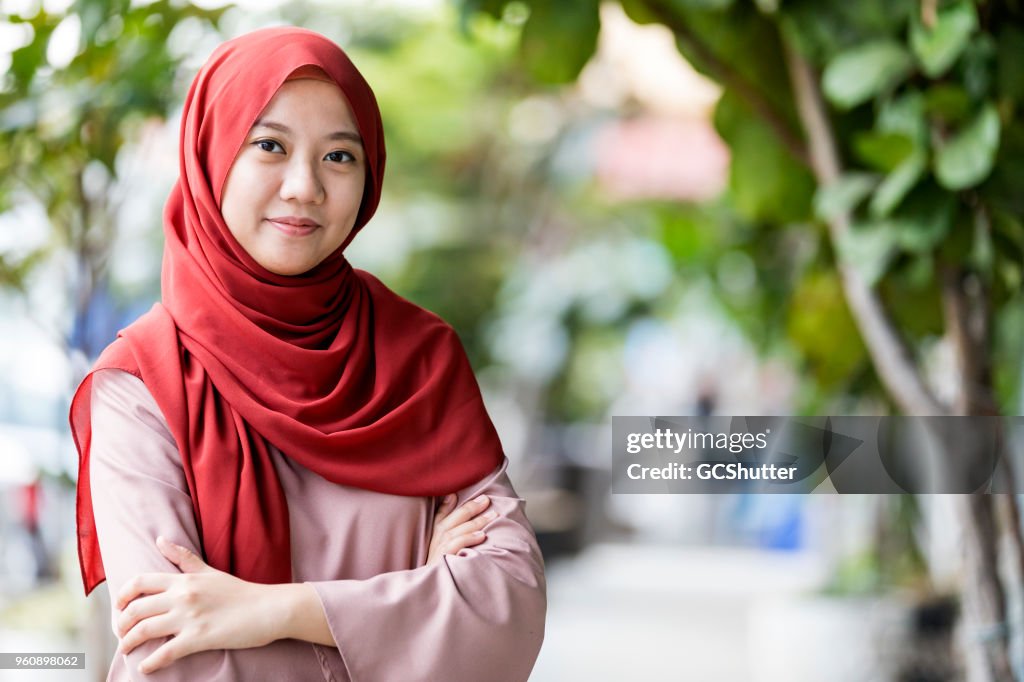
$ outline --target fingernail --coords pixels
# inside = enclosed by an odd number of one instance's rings
[[[474,499],[475,504],[476,503],[481,504],[485,503],[488,499],[486,495],[481,495]]]
[[[492,510],[483,515],[483,518],[489,521],[494,519],[498,516],[497,512],[496,512]]]

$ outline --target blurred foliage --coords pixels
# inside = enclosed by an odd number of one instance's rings
[[[632,207],[633,225],[658,225],[651,233],[671,258],[681,281],[713,285],[716,296],[763,354],[791,347],[805,385],[797,411],[830,412],[850,398],[886,399],[894,410],[899,399],[886,392],[862,340],[863,331],[849,311],[841,264],[856,269],[889,316],[880,322],[910,349],[910,370],[928,379],[935,346],[945,336],[975,373],[953,379],[973,409],[1018,412],[1021,398],[1022,263],[1024,259],[1024,209],[1019,188],[1024,185],[1024,6],[980,0],[618,0],[633,22],[659,24],[670,30],[681,54],[698,70],[722,86],[713,121],[731,154],[728,196],[710,206],[686,207],[643,204]],[[518,56],[524,69],[548,90],[576,81],[585,62],[578,50],[593,44],[599,0],[570,0],[554,16],[544,0],[460,0],[464,20],[482,13],[500,21],[512,14],[525,22]],[[880,524],[881,536],[865,555],[839,567],[832,588],[840,592],[876,591],[894,584],[916,584],[924,577],[924,563],[913,538],[920,514],[911,496],[893,496]],[[548,413],[576,418],[601,408],[579,396],[601,392],[591,371],[590,386],[573,377],[578,356],[597,366],[610,355],[601,336],[564,318],[572,333],[569,370],[559,374]],[[528,37],[549,35],[549,49],[537,50]],[[956,304],[973,320],[967,324],[947,311]],[[833,180],[829,159],[833,146],[840,174]],[[620,316],[612,325],[627,329],[629,316]]]
[[[22,289],[30,272],[46,259],[70,253],[75,264],[69,286],[75,318],[72,329],[81,329],[91,293],[103,278],[114,234],[117,207],[110,191],[118,179],[118,154],[127,141],[136,138],[141,125],[150,118],[167,116],[181,96],[176,85],[177,70],[189,46],[171,38],[175,30],[194,34],[204,26],[215,26],[223,10],[207,10],[170,0],[158,0],[143,6],[124,0],[77,0],[65,10],[52,12],[37,4],[32,15],[0,13],[0,21],[9,35],[19,36],[20,45],[9,54],[10,64],[0,83],[0,210],[30,200],[43,207],[51,225],[47,240],[27,253],[0,253],[0,284]],[[83,344],[82,338],[69,340],[70,345]]]
[[[65,12],[51,13],[39,6],[34,15],[0,14],[0,20],[21,30],[25,43],[10,54],[10,65],[0,87],[0,199],[6,207],[23,192],[44,204],[60,244],[102,249],[101,239],[89,237],[97,222],[91,213],[102,201],[117,172],[116,161],[120,149],[148,117],[165,117],[181,97],[174,81],[183,53],[173,54],[168,47],[170,34],[187,20],[215,24],[223,10],[206,10],[165,0],[138,6],[125,0],[77,0]]]
[[[1002,407],[1016,411],[1020,353],[1012,339],[1024,323],[1020,289],[1024,234],[1019,186],[1024,177],[1024,130],[1017,111],[1024,88],[1024,29],[1014,5],[938,1],[932,18],[917,1],[703,0],[621,0],[632,20],[667,26],[687,60],[725,87],[713,120],[732,155],[728,195],[708,205],[610,201],[576,178],[581,137],[610,112],[586,111],[572,101],[570,88],[596,48],[600,19],[598,0],[536,1],[462,0],[457,4],[465,34],[452,32],[450,17],[409,17],[396,10],[283,6],[278,17],[323,31],[343,44],[375,87],[386,121],[390,159],[385,209],[408,231],[386,278],[398,291],[449,319],[462,335],[475,365],[503,364],[540,386],[552,419],[599,419],[624,378],[586,376],[582,356],[609,359],[633,323],[652,317],[671,318],[683,285],[709,286],[721,306],[760,352],[795,358],[809,388],[797,410],[823,410],[839,396],[883,396],[842,294],[835,263],[848,258],[874,284],[912,348],[925,353],[944,331],[937,284],[944,268],[968,269],[982,278],[996,319],[991,357]],[[167,117],[184,92],[189,36],[217,28],[225,12],[160,0],[143,6],[107,0],[78,0],[64,12],[2,17],[25,31],[0,88],[0,210],[31,196],[45,206],[53,226],[51,242],[34,253],[0,254],[0,279],[15,286],[53,249],[67,249],[100,272],[116,227],[109,191],[118,181],[118,154],[149,117]],[[795,50],[819,70],[845,172],[837,183],[819,188],[812,175],[786,64],[786,49]],[[832,246],[823,222],[848,211],[855,219],[848,240]],[[552,130],[532,141],[510,132],[518,119]],[[656,251],[656,268],[634,267]],[[530,345],[547,348],[535,356],[522,352]],[[59,44],[74,43],[63,62]]]
[[[730,251],[743,250],[756,266],[756,292],[742,305],[731,305],[729,291],[717,291],[758,348],[776,347],[766,334],[795,346],[822,398],[860,392],[881,396],[878,380],[863,381],[871,365],[845,304],[835,271],[836,259],[849,259],[876,288],[911,348],[924,353],[944,331],[939,300],[941,272],[952,271],[979,276],[994,314],[995,342],[987,351],[993,355],[999,401],[1004,411],[1017,412],[1020,395],[1020,357],[1007,340],[1022,318],[1021,269],[1024,247],[1020,185],[1024,182],[1024,123],[1019,116],[1024,85],[1024,10],[1016,4],[960,0],[867,0],[855,3],[834,0],[621,0],[622,7],[633,21],[666,25],[689,63],[725,87],[715,112],[715,125],[732,154],[729,194],[721,205],[708,208],[650,207],[660,224],[659,239],[680,265],[712,274]],[[462,0],[463,15],[526,16],[519,56],[525,70],[545,84],[570,83],[580,74],[579,47],[592,44],[597,0],[573,0],[553,18],[546,1]],[[818,70],[845,173],[835,184],[818,187],[812,175],[787,68],[787,49]],[[835,254],[824,237],[823,222],[841,214],[852,214],[854,226]],[[533,50],[525,35],[556,33],[549,50]],[[710,244],[707,234],[734,234]],[[812,400],[803,410],[823,406]]]

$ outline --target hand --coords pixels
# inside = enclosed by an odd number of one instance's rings
[[[140,664],[140,671],[146,675],[190,654],[203,650],[245,648],[266,645],[278,637],[273,629],[274,615],[266,612],[277,602],[269,598],[268,590],[277,587],[248,582],[209,566],[189,550],[158,536],[157,545],[163,555],[181,569],[182,573],[143,573],[128,581],[118,593],[115,605],[121,612],[117,619],[117,633],[121,641],[118,651],[125,655],[148,640],[170,636],[170,640],[161,645]]]
[[[497,512],[493,510],[484,512],[490,504],[489,497],[481,495],[455,509],[457,498],[453,493],[445,497],[434,518],[433,532],[428,553],[427,564],[438,562],[446,554],[455,554],[465,548],[480,544],[487,538],[482,529],[497,517]]]

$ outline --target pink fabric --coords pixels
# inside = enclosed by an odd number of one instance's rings
[[[436,498],[389,495],[329,482],[272,447],[270,457],[288,503],[291,540],[290,560],[294,582],[310,582],[319,594],[337,648],[286,639],[255,649],[199,652],[147,677],[139,674],[136,666],[165,640],[155,640],[113,660],[108,680],[199,680],[380,682],[461,681],[509,682],[528,679],[543,637],[546,602],[542,559],[523,507],[501,467],[458,492],[460,503],[484,492],[500,516],[488,526],[486,542],[424,567]],[[153,397],[138,378],[116,369],[95,373],[92,388],[93,454],[90,465],[96,526],[109,588],[113,595],[132,575],[152,571],[177,572],[154,546],[158,533],[199,552],[199,538],[187,483],[173,437]]]

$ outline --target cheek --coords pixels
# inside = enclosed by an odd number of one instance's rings
[[[346,182],[340,189],[337,195],[339,199],[338,203],[343,210],[345,214],[353,219],[358,212],[362,202],[364,191],[364,182]]]
[[[233,168],[225,183],[221,203],[221,213],[230,231],[237,236],[253,229],[263,201],[268,191],[266,180],[241,164]]]

